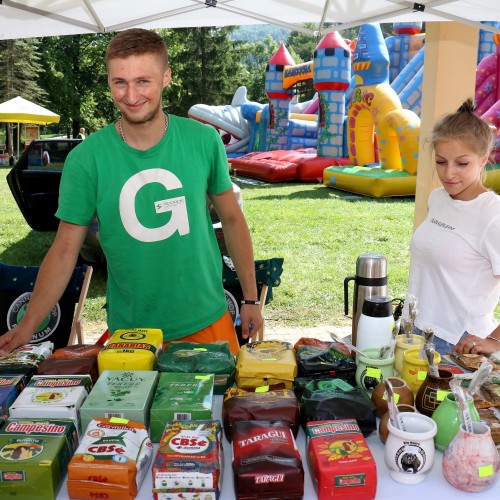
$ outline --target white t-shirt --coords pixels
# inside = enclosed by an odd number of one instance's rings
[[[432,327],[435,335],[453,344],[457,343],[465,331],[484,338],[498,326],[493,314],[500,298],[500,196],[490,191],[480,194],[476,199],[469,201],[453,200],[442,187],[432,192],[429,198],[429,212],[426,219],[416,230],[410,243],[410,274],[408,292],[418,298],[418,315],[415,323],[418,328]]]

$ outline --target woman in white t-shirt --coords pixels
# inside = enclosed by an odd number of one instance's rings
[[[427,218],[416,230],[410,242],[410,273],[408,293],[418,298],[418,314],[414,325],[419,329],[432,328],[435,334],[434,341],[437,351],[444,353],[454,350],[463,353],[482,353],[487,354],[500,350],[500,326],[493,316],[500,297],[500,197],[485,187],[482,179],[494,142],[492,128],[483,120],[475,115],[472,100],[468,99],[455,113],[447,115],[434,125],[431,141],[434,152],[437,175],[443,186],[433,191],[429,197]]]

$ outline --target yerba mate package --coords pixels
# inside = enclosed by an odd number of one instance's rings
[[[252,387],[269,386],[283,383],[287,389],[293,389],[293,383],[294,379],[297,375],[297,366],[294,349],[291,343],[272,340],[270,341],[262,341],[249,343],[242,346],[238,353],[236,363],[236,383],[238,387],[243,388]]]
[[[104,348],[98,355],[98,369],[100,374],[105,370],[154,370],[157,366],[157,358],[161,350],[163,342],[163,334],[161,329],[135,328],[133,329],[123,329],[115,331]]]
[[[153,477],[153,490],[155,499],[172,498],[195,498],[211,500],[218,498],[221,489],[223,464],[221,428],[220,422],[208,420],[172,421],[167,423],[154,460],[152,469]]]
[[[355,419],[309,422],[306,429],[308,462],[312,480],[318,495],[318,500],[370,500],[375,498],[377,486],[377,474],[375,461]]]
[[[18,500],[31,499],[35,500],[56,498],[57,494],[61,487],[66,471],[67,466],[78,444],[77,432],[73,420],[69,419],[27,419],[9,418],[4,426],[0,428],[0,498],[12,498]]]
[[[69,464],[67,485],[70,498],[85,499],[104,498],[108,500],[133,500],[137,495],[141,484],[152,460],[153,448],[144,424],[124,419],[104,419],[96,418],[89,424],[75,453]]]
[[[81,407],[80,412],[83,431],[93,418],[123,418],[144,423],[149,429],[150,410],[158,379],[158,372],[143,370],[104,370]]]
[[[232,445],[233,455],[233,469],[235,489],[238,500],[258,500],[282,498],[289,500],[301,500],[304,493],[304,474],[301,457],[297,449],[293,435],[288,424],[281,421],[238,421],[233,423]]]

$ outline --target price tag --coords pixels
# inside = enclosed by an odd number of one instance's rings
[[[258,393],[268,392],[269,390],[269,386],[260,386],[255,389],[255,392]]]
[[[371,367],[367,367],[366,373],[366,377],[377,378],[378,380],[381,376],[381,372],[380,369]]]
[[[400,398],[400,394],[398,393],[394,393],[394,401],[397,406],[398,403]],[[382,399],[387,400],[386,394],[385,391]]]
[[[196,374],[195,379],[202,380],[208,380],[210,379],[210,375],[197,375]]]
[[[449,392],[450,391],[438,390],[436,396],[437,401],[441,401],[442,402],[446,397]]]
[[[110,418],[110,420],[111,423],[122,424],[128,424],[129,420],[127,419],[115,417]]]
[[[206,348],[202,348],[198,347],[199,348],[195,348],[192,350],[199,351],[207,351],[207,350]]]
[[[493,465],[491,464],[489,465],[482,466],[478,468],[478,473],[479,477],[488,477],[493,475],[494,471]]]
[[[420,381],[422,381],[426,379],[427,375],[427,371],[425,370],[419,370],[417,375],[417,379]]]

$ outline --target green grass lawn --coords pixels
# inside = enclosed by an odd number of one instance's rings
[[[383,199],[379,200],[361,197],[328,188],[319,184],[282,183],[277,184],[249,183],[236,179],[242,190],[243,206],[253,238],[255,258],[284,257],[282,284],[274,290],[274,300],[264,309],[269,326],[312,326],[327,325],[340,326],[350,324],[350,319],[344,317],[343,290],[344,277],[354,275],[357,256],[363,253],[379,253],[387,256],[389,293],[394,297],[404,297],[407,285],[409,262],[408,247],[413,225],[414,198]],[[32,231],[24,220],[11,194],[6,182],[7,168],[1,168],[0,176],[0,260],[12,264],[39,265],[54,238],[54,233],[41,233]],[[100,327],[105,318],[102,308],[105,302],[105,272],[101,269],[95,269],[84,311],[85,329],[95,323]],[[352,309],[352,283],[350,283],[350,309]]]

